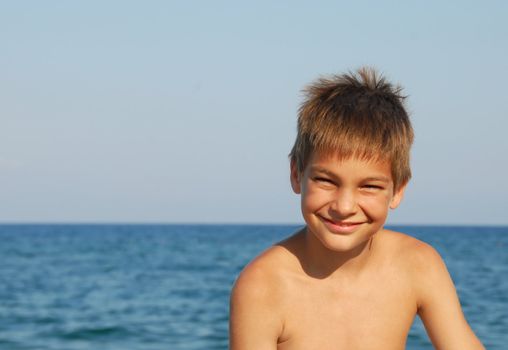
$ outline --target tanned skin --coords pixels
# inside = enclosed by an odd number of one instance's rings
[[[429,245],[409,236],[383,228],[388,209],[397,207],[403,197],[404,187],[394,191],[389,165],[358,160],[338,160],[314,156],[303,173],[299,174],[292,163],[291,180],[294,191],[302,195],[302,212],[307,226],[292,236],[270,248],[246,266],[235,283],[231,296],[230,321],[230,350],[339,350],[372,349],[405,350],[406,339],[415,316],[419,315],[435,348],[441,350],[478,350],[484,348],[465,320],[453,282],[439,254]]]

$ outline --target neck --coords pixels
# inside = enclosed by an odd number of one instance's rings
[[[325,279],[344,278],[349,279],[358,277],[364,269],[371,257],[374,246],[375,235],[351,250],[345,251],[335,251],[328,248],[311,232],[306,228],[303,233],[305,241],[305,246],[306,266],[304,266],[305,271],[312,277],[320,279]]]

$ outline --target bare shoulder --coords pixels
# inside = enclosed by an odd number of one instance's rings
[[[420,313],[429,295],[436,292],[436,286],[441,286],[441,291],[445,285],[450,289],[454,291],[454,286],[444,261],[438,251],[429,244],[410,236],[398,233],[404,236],[400,243],[399,250],[407,270],[411,277],[411,281],[416,295]]]
[[[288,261],[289,257],[287,253],[282,247],[275,245],[266,250],[249,263],[241,272],[238,277],[233,288],[233,296],[239,294],[259,298],[272,298],[276,296],[283,286],[282,282],[285,276],[285,270],[290,262]]]
[[[290,252],[294,246],[299,244],[301,236],[298,233],[272,246],[263,252],[250,262],[241,272],[236,281],[233,291],[235,293],[244,291],[249,294],[260,294],[268,293],[272,296],[276,296],[280,293],[284,293],[291,278],[298,269],[299,263],[294,254]]]
[[[387,245],[392,246],[400,258],[412,287],[417,305],[417,311],[435,348],[440,349],[468,349],[475,350],[484,348],[469,326],[462,312],[460,302],[457,295],[453,281],[441,256],[432,246],[415,238],[397,232],[387,231],[386,238]]]
[[[284,311],[286,307],[286,293],[288,289],[287,271],[291,270],[292,263],[290,254],[281,246],[275,245],[258,256],[245,267],[238,277],[231,292],[230,309],[230,349],[275,349],[278,340],[283,330],[284,324]]]
[[[420,306],[422,295],[430,288],[434,288],[432,284],[445,279],[449,279],[449,274],[445,264],[442,258],[436,249],[429,244],[411,236],[403,233],[386,230],[383,233],[383,238],[382,243],[383,249],[391,264],[396,265],[401,277],[405,276],[405,282],[410,285],[414,293],[415,300]]]
[[[409,235],[399,232],[388,230],[383,231],[384,245],[390,252],[392,256],[399,258],[408,268],[417,270],[433,268],[441,268],[443,264],[443,260],[437,251],[429,244]]]

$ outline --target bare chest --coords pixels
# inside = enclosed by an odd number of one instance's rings
[[[299,281],[294,287],[287,301],[285,316],[284,330],[279,340],[278,350],[290,349],[294,350],[303,349],[307,350],[318,349],[322,350],[335,349],[404,349],[407,336],[416,312],[416,304],[413,296],[410,287],[397,280],[397,276],[385,276],[380,275],[349,285],[329,283],[321,281]]]

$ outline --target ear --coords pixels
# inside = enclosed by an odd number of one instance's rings
[[[389,204],[390,209],[395,209],[398,207],[402,200],[404,196],[405,190],[407,186],[407,183],[405,183],[395,192],[390,202],[390,206]]]
[[[291,186],[293,190],[296,194],[300,194],[301,193],[300,174],[297,167],[296,162],[293,158],[290,163],[290,178]]]

